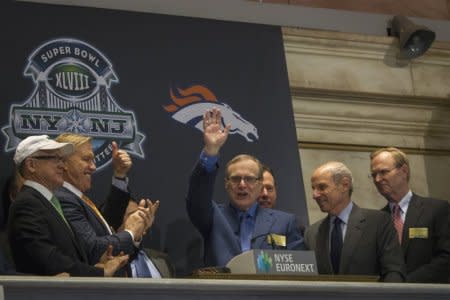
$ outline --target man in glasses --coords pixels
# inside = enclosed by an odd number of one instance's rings
[[[225,266],[232,257],[251,249],[271,249],[277,247],[285,249],[304,249],[303,238],[298,228],[295,216],[284,212],[263,208],[258,205],[257,199],[261,195],[263,170],[261,163],[254,156],[242,154],[235,157],[227,163],[225,170],[226,174],[225,185],[230,200],[228,204],[217,204],[213,199],[215,178],[218,170],[218,159],[219,151],[226,141],[229,133],[230,125],[222,128],[222,120],[221,113],[217,108],[205,112],[203,118],[204,148],[190,178],[187,200],[187,210],[192,222],[203,236],[204,242],[204,261],[207,266]]]
[[[450,274],[450,204],[446,201],[422,197],[412,192],[409,185],[410,169],[408,158],[401,150],[392,147],[376,150],[370,155],[371,161],[371,176],[378,191],[389,203],[382,209],[391,214],[393,222],[398,234],[398,238],[401,244],[407,268],[407,282],[448,282]]]
[[[319,206],[321,211],[327,213],[327,217],[317,222],[305,230],[305,242],[308,249],[315,250],[319,274],[368,275],[379,276],[381,281],[394,282],[404,282],[404,263],[400,246],[396,238],[396,234],[388,214],[377,210],[359,208],[351,199],[353,188],[353,179],[351,171],[341,162],[328,162],[318,167],[314,172],[311,178],[312,196]]]
[[[111,276],[128,261],[128,255],[120,255],[112,257],[110,248],[104,254],[96,265],[89,264],[84,250],[65,217],[62,211],[59,200],[55,197],[54,191],[63,185],[64,158],[74,151],[73,145],[68,143],[59,143],[51,139],[46,135],[39,136],[29,136],[18,144],[14,157],[14,161],[20,173],[25,180],[24,185],[11,205],[8,223],[9,238],[15,263],[18,271],[38,275],[54,275],[66,272],[72,276]]]

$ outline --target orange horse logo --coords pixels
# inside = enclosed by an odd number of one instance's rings
[[[170,94],[173,104],[163,106],[166,111],[170,113],[172,118],[181,123],[194,127],[203,132],[202,120],[204,112],[211,109],[216,108],[220,109],[222,116],[222,125],[231,124],[230,134],[238,134],[244,137],[249,143],[258,140],[257,128],[238,113],[233,110],[230,106],[223,102],[219,102],[213,92],[201,85],[195,85],[185,89],[178,88],[170,90]]]

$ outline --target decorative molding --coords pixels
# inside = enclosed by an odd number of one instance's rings
[[[283,28],[284,43],[289,76],[292,87],[299,87],[387,94],[446,98],[450,99],[450,85],[448,81],[450,77],[450,42],[435,42],[425,55],[411,61],[397,59],[398,47],[398,39],[391,37],[385,37],[336,32],[290,28]]]
[[[298,140],[305,145],[333,145],[341,150],[342,144],[348,147],[376,147],[390,145],[425,153],[450,153],[450,43],[436,43],[425,56],[401,66],[389,63],[396,60],[393,48],[397,41],[392,38],[289,28],[283,28],[285,47]]]

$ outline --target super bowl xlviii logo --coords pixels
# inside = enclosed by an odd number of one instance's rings
[[[237,112],[233,110],[230,106],[223,102],[219,102],[217,98],[212,91],[202,85],[194,85],[184,89],[170,89],[170,96],[173,103],[163,106],[166,111],[170,113],[172,118],[177,121],[192,127],[194,127],[203,132],[202,119],[205,111],[211,109],[216,108],[220,109],[222,116],[222,125],[231,124],[230,134],[239,134],[249,142],[255,142],[259,139],[257,128],[251,123],[245,119]]]
[[[98,50],[92,46],[82,41],[74,39],[54,39],[40,46],[29,56],[27,65],[24,72],[24,76],[29,77],[34,81],[35,87],[29,98],[21,104],[13,104],[10,108],[9,124],[1,128],[7,139],[5,151],[12,151],[22,139],[30,135],[45,134],[54,137],[64,132],[72,132],[92,136],[96,164],[99,169],[109,163],[111,156],[111,141],[115,141],[130,153],[142,158],[145,158],[141,145],[145,136],[137,131],[136,119],[133,112],[124,110],[118,105],[110,93],[111,84],[118,83],[118,79],[109,60]]]

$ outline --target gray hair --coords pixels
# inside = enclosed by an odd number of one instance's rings
[[[335,161],[331,161],[322,165],[323,170],[331,173],[333,177],[333,181],[337,184],[340,184],[344,178],[348,178],[350,182],[349,195],[350,196],[352,195],[353,189],[353,177],[351,172],[348,167],[344,164],[340,162]]]

